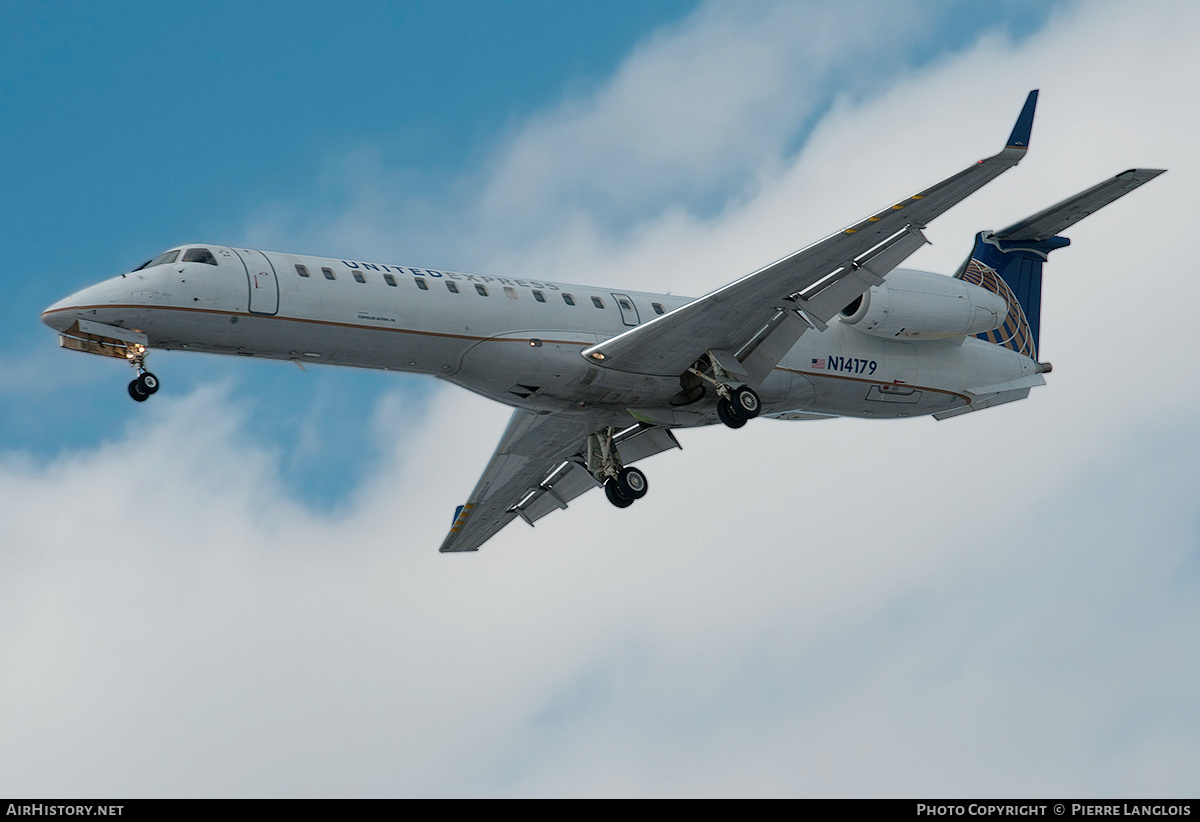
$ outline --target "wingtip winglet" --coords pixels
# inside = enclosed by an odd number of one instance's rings
[[[1005,146],[1011,148],[1028,149],[1039,90],[1035,89],[1030,91],[1019,116]]]

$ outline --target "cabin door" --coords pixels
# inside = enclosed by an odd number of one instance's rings
[[[639,314],[636,307],[631,298],[623,294],[611,293],[620,311],[623,323],[627,326],[637,326],[640,322]]]
[[[277,314],[279,307],[279,289],[276,273],[269,259],[260,251],[244,249],[234,249],[244,264],[247,274],[249,290],[248,308],[251,313],[271,315]]]

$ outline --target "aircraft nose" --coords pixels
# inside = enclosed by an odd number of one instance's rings
[[[74,294],[53,304],[43,311],[41,316],[42,322],[56,331],[63,332],[78,318],[78,314],[73,309],[81,304],[78,298],[79,294]]]
[[[95,308],[129,302],[130,290],[119,278],[95,284],[83,289],[53,304],[43,311],[41,318],[44,323],[57,331],[62,332],[68,328],[78,319],[84,318],[86,311],[90,310],[90,314],[95,315]]]

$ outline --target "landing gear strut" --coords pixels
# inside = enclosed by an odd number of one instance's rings
[[[587,445],[587,467],[595,479],[603,484],[607,498],[617,508],[626,508],[647,494],[648,482],[644,473],[636,468],[623,466],[617,447],[613,440],[614,430],[611,426],[589,435]]]
[[[157,392],[160,386],[158,378],[146,370],[145,365],[146,349],[140,345],[134,345],[129,350],[127,357],[131,365],[139,375],[128,384],[128,392],[132,399],[138,402],[144,402],[151,395]]]

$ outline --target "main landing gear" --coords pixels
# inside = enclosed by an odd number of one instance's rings
[[[648,481],[644,473],[639,469],[622,465],[618,450],[613,440],[614,430],[611,426],[589,435],[587,443],[587,468],[596,480],[602,483],[607,497],[612,504],[619,508],[627,508],[637,500],[645,496],[648,490]]]
[[[744,385],[731,389],[725,388],[729,395],[720,397],[717,404],[717,410],[718,416],[722,423],[731,428],[739,428],[745,425],[748,420],[758,416],[761,409],[760,399],[754,390]]]
[[[713,385],[718,396],[717,411],[718,417],[723,424],[734,429],[744,426],[747,421],[758,416],[761,411],[761,402],[757,393],[747,385],[736,385],[732,375],[722,367],[716,354],[709,352],[708,361],[701,359],[692,367],[688,369],[688,373]],[[705,372],[711,369],[712,375]]]
[[[146,349],[140,345],[136,345],[130,348],[127,358],[138,375],[128,386],[128,392],[132,399],[138,402],[144,402],[151,395],[157,392],[160,386],[158,378],[146,370],[145,365]]]
[[[616,476],[605,480],[604,485],[606,496],[613,505],[619,508],[626,508],[645,495],[648,489],[648,482],[643,472],[636,468],[627,467],[622,469]]]

